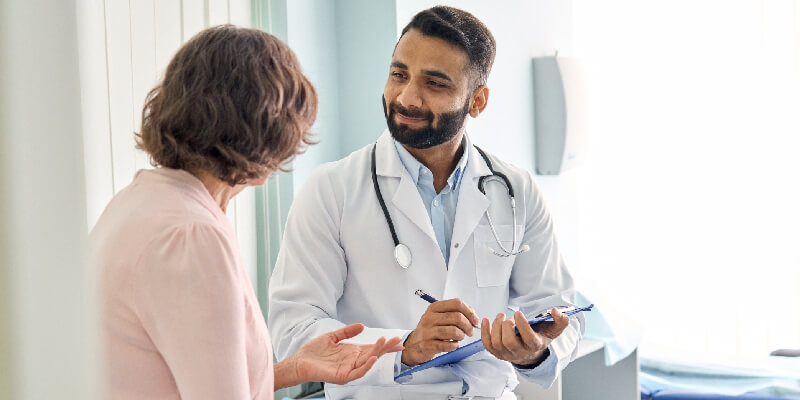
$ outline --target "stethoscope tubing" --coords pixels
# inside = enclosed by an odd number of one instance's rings
[[[478,189],[486,196],[484,183],[492,179],[500,180],[506,188],[510,200],[514,224],[512,227],[513,232],[511,250],[507,249],[502,243],[496,230],[490,214],[487,209],[486,214],[490,229],[497,244],[502,252],[497,252],[490,248],[489,251],[493,254],[500,257],[507,257],[528,251],[527,246],[523,246],[519,249],[517,245],[516,214],[516,205],[513,187],[506,175],[495,170],[491,161],[484,151],[477,146],[474,146],[486,163],[491,173],[490,175],[480,176],[478,184]],[[396,261],[402,268],[407,269],[411,263],[411,256],[410,249],[399,241],[392,219],[385,202],[378,182],[376,168],[376,154],[377,142],[373,147],[371,153],[371,175],[375,192],[386,221],[390,231],[395,248],[395,257]]]
[[[400,243],[393,223],[387,207],[381,192],[377,177],[376,168],[376,150],[377,144],[373,146],[371,154],[371,174],[375,192],[389,228],[395,246],[398,246]]]

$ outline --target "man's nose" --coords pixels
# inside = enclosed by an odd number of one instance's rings
[[[404,107],[408,109],[411,108],[415,108],[419,109],[422,108],[423,103],[421,95],[419,91],[414,84],[408,84],[403,87],[400,92],[397,98],[397,102]]]

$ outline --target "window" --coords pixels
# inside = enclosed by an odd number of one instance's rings
[[[700,1],[645,2],[618,0],[599,2],[578,0],[574,3],[576,53],[585,60],[592,112],[588,160],[580,172],[580,281],[591,282],[592,290],[612,300],[608,314],[636,314],[645,331],[643,350],[679,349],[697,354],[764,355],[778,347],[800,348],[800,210],[800,8],[798,0]]]

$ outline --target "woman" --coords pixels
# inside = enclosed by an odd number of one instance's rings
[[[363,331],[363,324],[350,325],[311,341],[290,358],[274,365],[269,335],[255,295],[244,268],[234,232],[224,213],[229,200],[247,186],[263,184],[269,175],[311,143],[308,131],[316,116],[317,96],[290,49],[270,34],[227,25],[204,30],[185,44],[169,63],[163,81],[149,93],[143,112],[141,133],[137,135],[137,146],[148,153],[156,169],[139,171],[130,185],[113,197],[91,234],[91,262],[98,268],[102,326],[109,397],[123,399],[272,399],[274,390],[312,380],[343,383],[363,376],[380,355],[401,350],[400,338],[381,339],[372,345],[362,346],[338,343]]]

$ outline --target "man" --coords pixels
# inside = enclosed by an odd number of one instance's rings
[[[275,351],[279,359],[290,356],[308,339],[358,320],[368,327],[352,341],[365,344],[381,336],[403,336],[405,348],[397,357],[383,356],[365,377],[344,386],[326,385],[328,398],[402,399],[515,398],[512,391],[518,382],[514,371],[543,386],[549,386],[571,359],[582,334],[582,320],[568,317],[554,310],[555,321],[534,331],[525,319],[556,306],[572,306],[574,286],[557,249],[550,216],[531,174],[492,156],[481,154],[465,133],[467,115],[475,118],[486,108],[490,90],[485,85],[495,55],[495,42],[489,30],[472,15],[456,8],[438,6],[421,12],[405,27],[395,49],[382,98],[388,129],[376,142],[339,161],[321,166],[299,192],[288,217],[283,244],[270,285],[269,326],[275,337]],[[396,383],[393,379],[398,373],[480,338],[487,350],[448,367],[431,368],[414,374],[408,382]],[[420,289],[441,300],[429,304],[413,294]],[[512,187],[517,208],[512,210],[508,188]],[[506,319],[507,305],[521,310]]]

